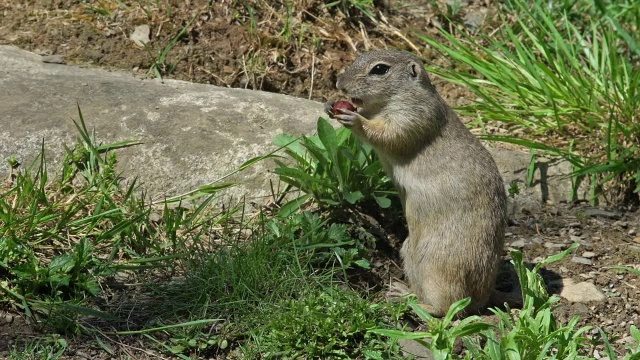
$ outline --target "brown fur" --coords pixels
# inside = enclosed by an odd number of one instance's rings
[[[467,296],[473,300],[466,313],[483,311],[492,296],[492,302],[499,301],[501,297],[492,295],[504,240],[506,221],[506,196],[503,182],[494,161],[489,153],[461,122],[454,112],[439,95],[430,81],[421,61],[409,53],[397,51],[375,51],[361,54],[337,81],[337,88],[353,98],[359,108],[358,112],[346,112],[334,116],[362,139],[371,144],[399,191],[410,234],[401,248],[404,270],[410,287],[432,315],[443,316],[452,303]],[[370,74],[370,70],[377,64],[390,66],[386,74]]]

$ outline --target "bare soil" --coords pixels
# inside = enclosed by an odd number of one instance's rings
[[[319,0],[298,0],[291,2],[255,0],[210,2],[201,0],[133,1],[5,0],[0,3],[0,44],[10,44],[44,55],[63,55],[65,63],[128,71],[138,76],[155,76],[148,70],[155,64],[164,77],[221,86],[261,90],[324,101],[338,96],[334,86],[337,73],[353,60],[356,51],[380,48],[398,48],[420,53],[428,61],[448,65],[448,60],[425,46],[417,34],[438,37],[436,26],[449,26],[442,14],[447,10],[444,0],[435,7],[431,1],[376,1],[374,21],[352,7],[327,7]],[[535,214],[519,213],[508,228],[507,245],[523,251],[527,260],[532,263],[565,249],[574,241],[581,244],[573,256],[547,267],[544,275],[552,292],[561,292],[563,279],[592,282],[607,297],[603,302],[571,303],[563,298],[555,313],[564,320],[579,314],[582,323],[604,327],[618,353],[622,354],[629,340],[630,324],[640,325],[640,281],[637,275],[607,268],[616,264],[640,268],[640,213],[607,211],[604,216],[591,216],[586,204],[554,204]],[[387,229],[388,244],[383,246],[374,259],[374,270],[367,280],[382,288],[391,277],[401,277],[397,249],[403,237],[402,231],[393,226]],[[33,331],[17,310],[5,309],[0,312],[0,356],[4,356],[14,344],[31,336]],[[478,26],[470,26],[468,30],[490,32],[496,25],[497,2],[492,0],[472,0],[464,4],[453,20],[463,25],[474,13],[485,16]],[[94,343],[81,338],[70,342],[66,358],[112,358]],[[463,105],[473,99],[470,92],[435,78],[434,82],[445,99],[453,106]],[[157,352],[123,340],[113,342],[116,350],[114,357],[156,358]],[[150,25],[149,43],[144,48],[134,44],[130,37],[138,25]],[[185,26],[187,31],[177,41],[164,60],[159,55]],[[595,331],[588,336],[599,337]]]

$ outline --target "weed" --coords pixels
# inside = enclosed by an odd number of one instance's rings
[[[592,201],[603,195],[601,189],[615,179],[638,190],[637,181],[640,176],[640,149],[637,144],[640,137],[638,122],[640,71],[618,49],[622,47],[635,55],[636,42],[628,33],[619,31],[623,26],[615,23],[615,15],[611,7],[598,7],[601,21],[585,22],[581,28],[570,21],[571,14],[545,1],[537,1],[532,5],[520,0],[513,0],[508,3],[518,17],[516,23],[504,27],[494,36],[475,37],[468,35],[459,39],[443,30],[442,35],[446,37],[448,44],[425,38],[426,42],[452,58],[455,62],[470,67],[473,71],[430,68],[432,72],[472,89],[481,100],[462,109],[467,115],[478,115],[486,121],[500,121],[524,133],[520,138],[509,136],[485,136],[489,139],[510,142],[562,156],[574,165],[578,177],[587,177],[595,181],[592,193]],[[628,3],[630,13],[640,8],[640,3]],[[575,142],[561,139],[581,139]]]
[[[513,198],[519,194],[520,194],[521,190],[518,184],[518,181],[516,180],[512,180],[509,185],[508,192],[509,197]]]
[[[151,331],[164,331],[170,334],[169,341],[155,340],[168,351],[178,354],[199,354],[225,351],[236,346],[237,339],[250,335],[254,338],[256,329],[268,322],[273,326],[285,303],[297,302],[313,293],[313,298],[326,287],[336,280],[333,275],[338,271],[354,265],[362,264],[354,241],[347,236],[345,226],[325,223],[318,215],[304,212],[285,218],[276,217],[271,219],[260,216],[252,228],[245,228],[248,238],[238,236],[237,228],[226,237],[217,237],[215,242],[208,242],[205,237],[195,238],[190,250],[191,257],[185,262],[185,281],[171,283],[154,291],[152,297],[170,305],[160,309],[147,309],[147,318],[166,318],[167,314],[173,314],[182,325],[166,326],[159,328],[142,330],[150,336]],[[200,324],[191,325],[195,320],[214,316],[218,321],[212,325]],[[282,326],[290,326],[289,321],[282,318]],[[213,326],[218,330],[213,334],[209,329]],[[301,337],[293,333],[287,336]]]
[[[169,53],[181,38],[184,36],[195,19],[194,17],[174,36],[166,46],[159,50],[157,54],[154,59],[149,71],[154,73],[158,79],[162,80],[163,76],[170,74],[175,70],[176,64],[167,62]],[[145,43],[145,48],[150,54],[151,50]]]
[[[80,124],[76,124],[83,140],[75,149],[67,149],[64,159],[61,181],[55,185],[49,182],[43,145],[34,173],[32,167],[14,177],[13,186],[0,195],[0,271],[10,280],[0,285],[0,290],[15,300],[27,311],[29,306],[25,299],[58,299],[62,301],[96,295],[99,291],[95,277],[105,273],[108,260],[94,256],[95,248],[136,226],[140,216],[129,216],[125,206],[115,205],[132,199],[132,188],[125,193],[119,193],[115,186],[119,179],[114,170],[115,160],[110,154],[111,150],[136,144],[136,142],[123,142],[100,146],[96,145],[95,137],[87,131],[80,111]],[[78,175],[82,176],[83,188],[72,185]],[[42,259],[45,253],[51,260]],[[74,202],[67,202],[68,198],[74,199]],[[76,239],[71,243],[67,243],[71,239]]]
[[[55,360],[61,357],[64,353],[68,345],[65,339],[56,334],[52,334],[37,340],[25,341],[12,349],[9,355],[9,360],[29,360],[34,359],[51,360]]]
[[[86,8],[95,13],[102,16],[108,16],[112,13],[111,12],[101,1],[97,1],[97,5],[90,4],[87,0],[83,0],[82,3]]]
[[[396,194],[389,178],[385,176],[380,162],[376,159],[370,146],[361,143],[345,128],[334,129],[324,118],[319,118],[317,125],[318,136],[296,138],[286,134],[279,135],[274,142],[285,149],[285,153],[293,160],[294,164],[290,165],[283,161],[276,160],[278,166],[275,171],[284,182],[297,189],[301,190],[304,194],[286,203],[281,209],[281,216],[295,212],[306,202],[311,199],[324,208],[348,207],[374,201],[382,208],[389,208],[392,197]]]
[[[336,7],[343,13],[347,16],[352,16],[356,14],[351,10],[353,9],[369,18],[374,19],[374,0],[334,0],[326,3],[327,8]]]
[[[394,342],[390,343],[369,330],[382,325],[395,325],[406,309],[406,304],[372,303],[352,292],[336,289],[326,288],[321,291],[311,292],[298,299],[284,301],[275,308],[268,322],[253,332],[254,339],[244,351],[248,358],[254,358],[259,355],[265,358],[318,359],[352,359],[356,358],[385,359],[397,358],[399,354],[398,345]]]

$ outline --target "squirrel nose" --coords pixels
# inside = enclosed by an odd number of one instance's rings
[[[344,83],[345,83],[345,79],[344,72],[337,77],[336,86],[337,89],[342,91],[345,90]]]

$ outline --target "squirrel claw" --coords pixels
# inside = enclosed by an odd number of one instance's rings
[[[341,114],[337,114],[333,116],[343,125],[347,127],[351,127],[362,120],[362,116],[356,112],[344,109],[340,109],[338,110],[342,113]]]
[[[330,119],[334,117],[333,110],[334,101],[328,101],[324,103],[324,109],[326,114],[329,115]]]

